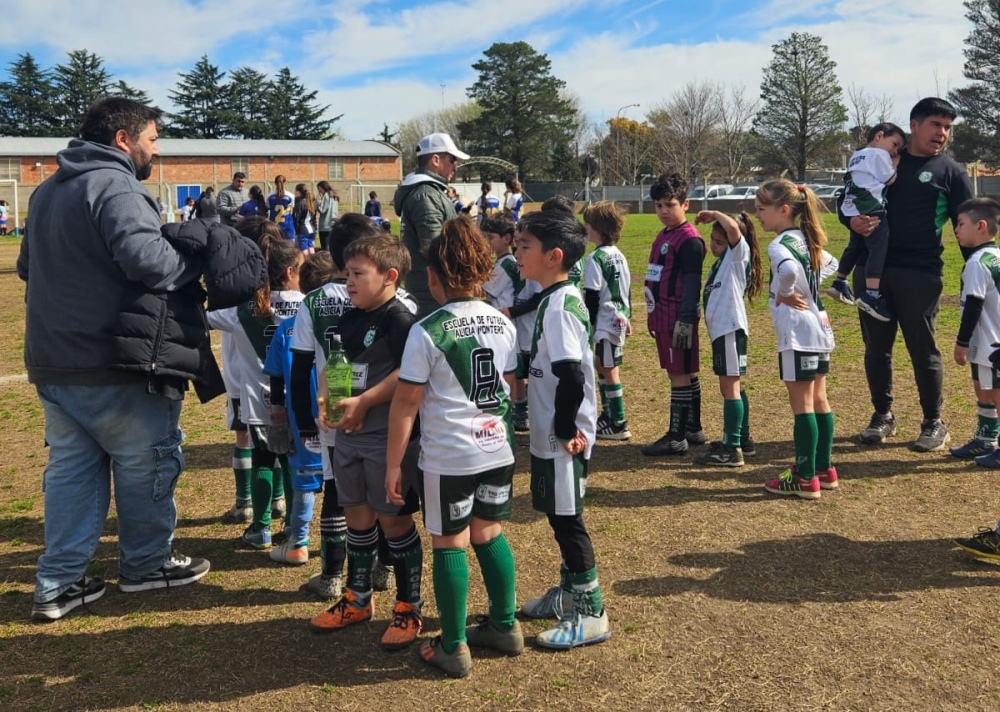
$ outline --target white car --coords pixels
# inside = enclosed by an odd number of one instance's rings
[[[698,185],[691,188],[688,193],[688,199],[692,201],[699,201],[705,199],[715,199],[729,194],[733,189],[733,185],[729,184],[711,184],[707,186],[703,185]]]
[[[719,200],[730,200],[753,201],[755,198],[758,186],[754,185],[755,186],[738,186],[733,189],[733,191],[725,195],[719,196]]]

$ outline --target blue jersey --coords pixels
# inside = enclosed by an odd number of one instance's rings
[[[282,377],[285,382],[285,399],[291,433],[296,446],[294,451],[287,457],[294,476],[312,475],[316,477],[315,486],[301,488],[305,491],[319,489],[321,485],[323,464],[321,455],[322,449],[318,436],[309,439],[305,445],[302,441],[289,398],[289,387],[291,376],[292,353],[290,348],[295,318],[288,318],[278,325],[271,341],[264,364],[263,373],[269,376]],[[316,417],[317,386],[315,371],[311,375],[310,391],[314,417]]]
[[[294,240],[297,238],[294,217],[294,200],[292,195],[286,192],[280,199],[276,193],[272,193],[268,196],[267,200],[269,208],[269,219],[274,222],[277,223],[283,234],[287,239]]]

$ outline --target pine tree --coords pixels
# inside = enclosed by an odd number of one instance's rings
[[[41,69],[30,53],[22,53],[9,66],[9,80],[0,84],[0,135],[29,137],[50,136],[59,133],[56,129],[57,120],[53,103],[55,94],[51,81],[50,73]]]
[[[332,125],[339,117],[327,120],[322,118],[330,106],[316,106],[316,98],[318,91],[307,92],[305,86],[291,72],[289,68],[283,67],[272,81],[272,87],[267,99],[268,126],[270,130],[269,138],[302,140],[327,138],[331,135]]]
[[[520,176],[544,177],[551,174],[554,154],[564,164],[563,154],[556,154],[557,145],[570,143],[576,128],[577,115],[572,102],[559,94],[566,83],[550,74],[551,64],[546,55],[538,53],[526,42],[494,44],[484,52],[484,58],[471,65],[479,74],[479,78],[465,93],[483,109],[478,117],[458,125],[459,131],[477,153],[495,156],[511,162],[519,167]]]
[[[210,63],[207,55],[203,55],[190,73],[180,73],[176,91],[170,91],[170,98],[179,109],[172,116],[170,133],[178,137],[211,139],[227,137],[232,116],[227,105],[227,88],[222,82],[226,74]]]
[[[805,33],[793,32],[788,38],[772,46],[773,58],[765,69],[761,89],[762,105],[754,121],[754,129],[767,143],[766,153],[781,166],[792,170],[800,181],[804,179],[807,166],[835,156],[846,139],[844,128],[848,112],[842,101],[842,91],[835,74],[836,64],[829,56],[829,50],[819,37]]]
[[[231,72],[229,81],[226,86],[226,97],[231,116],[228,134],[245,139],[259,139],[269,137],[267,98],[273,87],[265,74],[248,67],[241,67]]]
[[[135,88],[128,84],[123,80],[118,80],[112,84],[109,90],[110,94],[124,97],[145,105],[151,105],[152,101],[148,93],[143,90]]]
[[[949,97],[956,106],[969,130],[956,133],[956,143],[961,144],[966,153],[976,154],[978,158],[993,166],[1000,165],[1000,70],[1000,2],[985,0],[968,0],[964,3],[967,19],[973,24],[973,29],[965,40],[963,75],[973,83],[949,93]]]
[[[86,50],[75,50],[68,53],[68,63],[55,66],[53,73],[53,83],[56,94],[56,107],[60,131],[65,135],[74,135],[83,123],[87,110],[93,101],[110,93],[111,80],[102,60],[99,56]]]

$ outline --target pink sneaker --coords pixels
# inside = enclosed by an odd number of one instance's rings
[[[819,499],[821,495],[820,478],[814,477],[807,480],[800,478],[789,469],[782,473],[777,478],[766,480],[765,485],[766,491],[774,494],[786,496],[797,496],[804,499]]]
[[[828,470],[822,471],[817,470],[816,477],[820,483],[820,489],[829,490],[837,489],[839,485],[837,471],[835,466],[831,466]]]

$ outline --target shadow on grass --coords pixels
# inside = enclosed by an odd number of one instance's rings
[[[674,555],[668,560],[671,565],[684,568],[716,571],[709,576],[665,576],[618,581],[612,587],[619,594],[656,597],[695,592],[725,600],[782,604],[793,603],[871,601],[898,601],[904,592],[985,586],[996,588],[999,577],[978,575],[991,567],[966,555],[957,553],[951,540],[858,541],[830,533],[817,533],[780,540],[769,540],[747,544],[738,551],[707,552]]]
[[[141,621],[127,629],[59,636],[58,625],[37,627],[37,633],[11,636],[0,641],[0,650],[31,649],[32,655],[5,655],[4,676],[5,707],[13,702],[29,703],[36,709],[98,708],[232,702],[256,694],[308,684],[329,695],[329,706],[336,707],[346,688],[380,684],[394,680],[443,679],[440,674],[421,662],[413,648],[391,654],[380,650],[377,643],[387,621],[377,620],[329,635],[312,634],[305,619],[287,617],[248,623],[223,622],[188,626],[179,621],[153,627]],[[103,605],[101,600],[93,605],[95,612]]]

